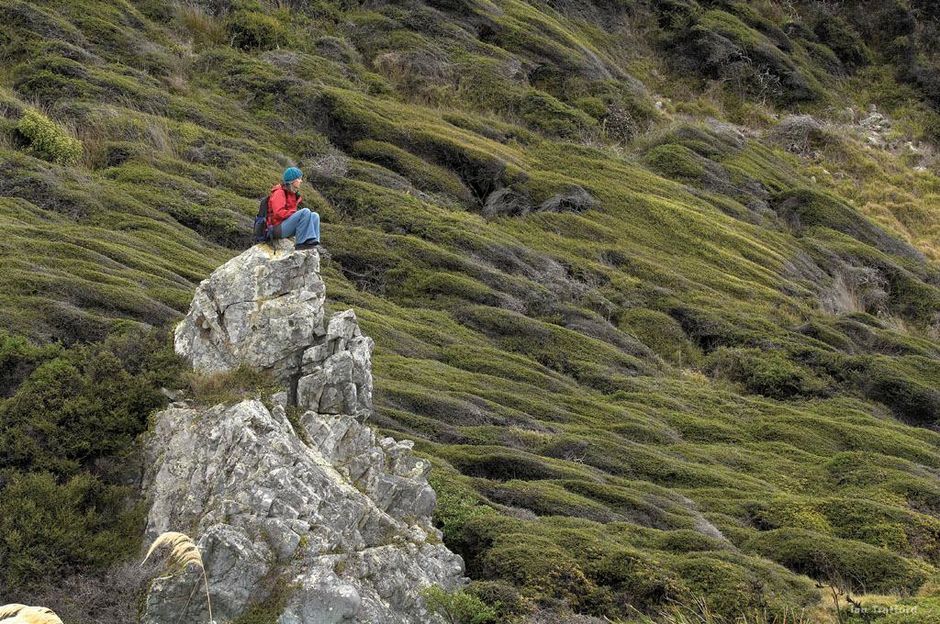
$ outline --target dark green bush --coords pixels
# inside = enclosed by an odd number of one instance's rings
[[[833,51],[840,60],[847,66],[851,68],[861,67],[871,62],[872,54],[862,39],[847,21],[841,17],[830,13],[820,16],[813,27],[813,31],[820,41]]]
[[[733,86],[738,95],[773,100],[783,104],[816,100],[822,95],[822,89],[814,77],[778,46],[789,47],[789,39],[775,27],[767,29],[776,42],[752,28],[733,13],[716,9],[701,11],[696,3],[669,2],[659,12],[660,23],[667,27],[661,42],[684,66],[707,78],[718,79]],[[742,9],[745,14],[755,14]]]
[[[496,615],[496,621],[503,623],[515,622],[532,613],[533,609],[531,601],[522,596],[516,587],[504,581],[484,580],[473,580],[466,591],[476,596],[492,609]]]
[[[16,377],[29,371],[10,397],[0,401],[0,585],[17,589],[40,580],[48,581],[86,568],[109,564],[139,546],[141,510],[132,504],[132,489],[113,483],[126,481],[126,456],[131,453],[136,436],[145,429],[149,413],[167,401],[158,390],[163,386],[179,387],[182,366],[163,331],[131,329],[97,344],[76,345],[68,349],[28,347],[12,337],[3,339],[3,365]]]
[[[483,504],[481,497],[469,487],[461,485],[452,475],[445,479],[440,470],[434,470],[428,480],[435,489],[437,496],[437,504],[434,514],[435,524],[441,528],[446,543],[459,543],[462,539],[461,534],[467,522],[477,517],[496,514],[493,508]]]
[[[483,557],[485,574],[489,578],[498,577],[505,578],[524,588],[531,599],[549,605],[555,600],[562,600],[574,605],[581,605],[589,601],[597,586],[585,574],[570,553],[545,539],[536,537],[516,538],[504,536]]]
[[[65,481],[59,481],[50,473],[25,473],[7,470],[0,472],[0,581],[5,591],[4,598],[12,598],[15,591],[25,590],[39,581],[47,582],[90,567],[100,567],[138,550],[143,518],[142,508],[127,505],[128,488],[103,483],[96,477],[86,473],[78,474]]]
[[[679,599],[687,595],[687,590],[680,579],[668,567],[664,561],[638,551],[618,550],[605,555],[585,568],[586,574],[600,586],[610,589],[617,604],[629,604],[642,611],[648,612],[669,601]]]
[[[859,378],[859,383],[871,399],[885,403],[902,419],[913,424],[922,425],[934,425],[940,421],[940,389],[935,382],[940,371],[929,361],[924,361],[926,377],[921,379],[912,371],[899,368],[895,363],[879,358],[872,363]],[[934,384],[930,383],[927,379],[934,379]]]
[[[707,358],[705,366],[711,374],[742,384],[748,392],[780,399],[814,396],[826,393],[829,385],[808,369],[793,362],[781,351],[763,351],[759,349],[731,348],[722,348],[718,349]]]
[[[666,144],[655,147],[645,155],[644,160],[653,170],[665,176],[675,179],[693,181],[697,181],[705,177],[706,169],[703,163],[704,159],[685,146],[673,144]]]
[[[42,363],[56,356],[61,350],[55,345],[36,345],[24,338],[0,330],[0,398],[6,398],[19,386],[22,381]]]
[[[70,475],[101,457],[126,451],[136,437],[146,426],[147,415],[166,401],[159,391],[161,386],[178,384],[181,366],[160,333],[143,334],[133,331],[121,336],[116,336],[101,344],[74,347],[43,363],[30,374],[11,397],[0,403],[0,467],[50,471],[59,475]]]
[[[914,593],[928,579],[928,569],[924,564],[912,562],[891,551],[855,541],[822,536],[817,533],[794,529],[785,528],[760,533],[750,541],[750,546],[762,555],[775,561],[798,573],[804,574],[821,582],[832,583],[846,590],[854,592],[862,591],[876,593],[904,592]]]
[[[493,608],[485,603],[476,595],[461,589],[452,592],[448,592],[438,585],[432,585],[422,589],[421,594],[429,611],[442,617],[449,624],[488,624],[497,622],[497,613]]]
[[[682,578],[686,591],[681,602],[694,605],[697,600],[704,601],[707,611],[718,614],[737,614],[758,608],[771,612],[781,608],[775,596],[775,586],[782,584],[779,570],[762,569],[754,570],[741,564],[744,557],[739,556],[737,561],[729,561],[727,557],[709,553],[693,553],[675,559],[670,567]],[[806,599],[805,588],[790,587],[790,600]],[[796,605],[790,603],[791,610]]]

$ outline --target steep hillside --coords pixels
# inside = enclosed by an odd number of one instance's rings
[[[139,504],[127,509],[137,478],[132,442],[167,385],[211,391],[220,381],[184,380],[160,331],[181,318],[200,279],[247,246],[256,203],[289,164],[306,172],[305,200],[322,215],[331,310],[355,307],[364,331],[375,340],[376,421],[381,433],[414,439],[417,454],[430,460],[445,544],[464,558],[475,595],[499,607],[501,621],[574,621],[571,613],[618,622],[685,609],[772,621],[805,609],[810,621],[834,621],[831,588],[875,604],[917,606],[917,618],[940,616],[940,211],[940,13],[925,1],[793,2],[567,0],[47,1],[0,0],[0,212],[8,224],[0,245],[0,371],[0,588],[0,601],[29,603],[56,595],[42,580],[96,583],[135,548],[144,526]],[[898,613],[865,621],[928,621]],[[77,604],[74,621],[95,621]]]

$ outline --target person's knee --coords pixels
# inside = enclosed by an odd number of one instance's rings
[[[310,211],[311,218],[314,222],[319,223],[320,219],[320,217],[318,213],[313,211]]]

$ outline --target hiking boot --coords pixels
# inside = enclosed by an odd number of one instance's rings
[[[295,250],[303,250],[314,249],[319,245],[319,241],[315,240],[307,241],[295,245]]]

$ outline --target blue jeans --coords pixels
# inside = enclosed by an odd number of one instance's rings
[[[308,208],[301,208],[281,223],[281,237],[285,237],[295,236],[295,244],[301,244],[310,241],[319,241],[320,235],[320,218],[318,213],[310,211]]]

